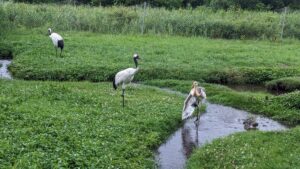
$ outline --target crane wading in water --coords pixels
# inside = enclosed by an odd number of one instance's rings
[[[139,55],[134,53],[133,58],[136,68],[128,68],[124,70],[118,72],[115,76],[113,80],[113,86],[115,90],[117,89],[118,85],[122,84],[122,93],[121,97],[123,98],[123,106],[124,108],[125,100],[124,102],[125,93],[125,89],[127,84],[131,83],[132,79],[133,81],[134,76],[139,70],[138,63],[138,59],[140,59]]]
[[[64,41],[62,37],[58,34],[54,32],[53,33],[50,27],[48,30],[49,37],[51,38],[51,39],[56,50],[56,57],[57,55],[57,48],[60,48],[61,50],[60,56],[61,56],[64,46]]]
[[[191,116],[193,113],[193,111],[189,111],[187,108],[191,106],[195,107],[195,108],[199,109],[199,105],[200,101],[201,98],[206,99],[206,96],[205,89],[202,87],[197,86],[199,85],[198,82],[194,81],[192,85],[192,89],[191,89],[189,94],[185,100],[184,103],[182,114],[182,120],[184,120]],[[198,114],[196,120],[198,120],[199,116]],[[197,111],[199,111],[198,109]]]

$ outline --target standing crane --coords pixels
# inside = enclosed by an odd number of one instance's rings
[[[188,107],[193,107],[198,108],[201,97],[205,99],[206,99],[206,96],[205,89],[202,87],[197,86],[199,85],[198,82],[194,81],[192,85],[192,89],[191,89],[189,94],[185,100],[184,103],[184,105],[182,113],[182,120],[183,120],[189,117],[193,114],[193,111],[189,110]],[[198,115],[196,120],[198,120]]]
[[[138,59],[140,59],[139,55],[135,53],[133,56],[133,59],[135,64],[135,68],[128,68],[124,70],[118,72],[115,76],[113,80],[113,86],[115,90],[117,89],[118,85],[122,84],[122,93],[121,97],[123,98],[123,108],[124,106],[125,89],[127,84],[131,83],[132,79],[133,81],[134,76],[139,70],[138,63]]]
[[[51,39],[56,50],[56,57],[57,55],[57,48],[60,48],[61,50],[60,56],[61,56],[64,46],[64,41],[63,39],[58,33],[52,32],[51,28],[49,28],[48,31],[49,36]]]

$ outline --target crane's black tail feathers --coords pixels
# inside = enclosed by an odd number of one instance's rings
[[[58,40],[58,44],[57,44],[59,48],[61,48],[62,51],[64,47],[64,41],[62,40]]]
[[[113,86],[115,90],[117,89],[117,85],[115,83],[115,77],[113,80]]]

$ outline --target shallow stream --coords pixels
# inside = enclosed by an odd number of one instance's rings
[[[248,118],[254,116],[258,125],[257,130],[267,131],[284,130],[288,128],[275,121],[265,117],[251,114],[245,111],[240,110],[230,107],[216,104],[212,104],[207,102],[206,105],[207,105],[206,112],[201,115],[199,123],[195,122],[196,118],[192,118],[185,121],[184,125],[171,135],[165,143],[161,145],[157,151],[156,157],[156,161],[158,168],[165,169],[184,169],[186,161],[194,149],[212,141],[212,140],[232,134],[238,132],[245,132],[243,121]],[[192,107],[189,107],[190,111],[194,111]]]

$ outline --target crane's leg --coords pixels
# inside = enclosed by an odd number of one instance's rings
[[[125,105],[125,84],[123,82],[122,87],[122,95],[121,95],[123,99],[123,108]]]
[[[197,120],[199,120],[200,116],[199,118],[200,114],[200,107],[198,105],[197,110]]]
[[[61,50],[60,57],[61,57],[63,50],[63,48],[61,48]]]
[[[196,111],[197,115],[195,122],[199,123],[200,114],[200,110],[199,103],[200,105],[200,100],[198,97],[196,101],[197,103]],[[199,124],[198,123],[198,125],[199,125]]]
[[[125,89],[122,89],[122,94],[123,102],[122,106],[123,105],[124,108],[125,104]]]
[[[199,122],[195,124],[196,126],[196,140],[195,143],[196,141],[196,146],[200,145],[199,144]]]
[[[56,52],[56,58],[57,56],[57,48],[55,46]]]

